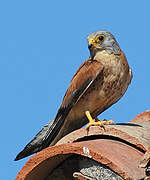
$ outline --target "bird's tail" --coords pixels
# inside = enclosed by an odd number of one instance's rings
[[[61,127],[62,123],[58,123],[58,121],[60,122],[64,122],[62,121],[61,120],[62,117],[57,117],[59,118],[56,118],[47,123],[41,130],[41,131],[37,133],[39,134],[36,134],[36,135],[25,147],[16,157],[15,160],[16,161],[33,154],[40,151],[45,148],[49,146],[54,139],[58,133]]]

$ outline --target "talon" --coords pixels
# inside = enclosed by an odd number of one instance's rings
[[[85,113],[89,121],[88,126],[87,124],[87,128],[88,130],[90,126],[99,126],[104,127],[104,125],[108,125],[112,123],[114,123],[114,121],[112,120],[106,121],[108,120],[98,121],[98,119],[97,117],[95,122],[94,120],[91,116],[90,112],[88,111],[85,112]]]
[[[113,120],[109,120],[108,122],[106,119],[106,125],[107,125],[115,123]]]

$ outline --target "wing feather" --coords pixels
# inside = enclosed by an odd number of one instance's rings
[[[96,78],[98,76],[103,72],[103,65],[95,60],[91,60],[90,58],[82,64],[81,65],[75,74],[72,79],[69,87],[67,91],[66,92],[61,105],[54,120],[46,125],[35,137],[31,142],[27,144],[27,145],[17,156],[15,160],[18,160],[32,154],[41,150],[49,146],[51,143],[55,138],[63,125],[66,118],[72,108],[82,96],[88,88],[89,88]]]

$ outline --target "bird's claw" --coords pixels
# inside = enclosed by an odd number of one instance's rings
[[[90,126],[97,126],[104,127],[104,125],[108,125],[114,123],[114,121],[112,120],[106,121],[108,120],[98,121],[95,122],[91,116],[90,112],[88,111],[85,112],[85,113],[89,121],[88,126],[87,124],[87,128],[88,130]]]

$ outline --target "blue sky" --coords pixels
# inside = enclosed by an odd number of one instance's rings
[[[90,55],[87,46],[86,36],[90,33],[97,30],[107,30],[114,34],[122,49],[125,53],[134,75],[131,85],[122,99],[106,111],[99,117],[102,119],[112,119],[118,122],[127,122],[138,114],[150,108],[150,101],[149,97],[150,87],[150,59],[149,55],[150,49],[150,20],[149,1],[133,1],[129,0],[123,1],[116,0],[116,1],[85,0],[81,1],[59,0],[52,1],[48,0],[42,1],[37,0],[15,1],[6,0],[0,2],[0,109],[1,129],[0,133],[1,141],[1,168],[0,179],[14,179],[16,175],[28,158],[15,162],[13,160],[18,152],[22,149],[47,122],[54,117],[61,102],[64,94],[74,73],[80,64]]]

